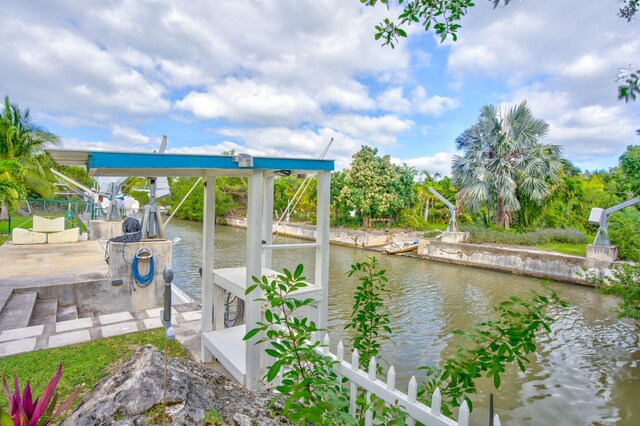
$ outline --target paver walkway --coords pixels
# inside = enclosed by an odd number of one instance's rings
[[[54,327],[47,327],[39,325],[2,331],[0,335],[0,357],[43,349],[63,346],[145,330],[161,328],[160,307],[136,312],[122,312],[56,322]],[[197,303],[175,305],[172,309],[172,323],[174,327],[185,326],[189,329],[200,328],[201,309]]]

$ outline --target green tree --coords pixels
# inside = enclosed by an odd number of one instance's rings
[[[4,160],[0,160],[0,206],[4,206],[8,211],[10,213],[16,210],[19,204],[19,200],[25,196],[26,190],[20,182],[24,174],[22,166],[17,161]]]
[[[3,110],[0,119],[0,159],[16,161],[21,164],[24,170],[24,174],[21,179],[26,188],[42,196],[50,196],[52,192],[52,185],[48,175],[48,170],[52,163],[43,149],[49,145],[60,145],[58,137],[32,121],[29,110],[22,111],[17,104],[11,104],[7,95],[4,100]]]
[[[485,206],[494,211],[494,218],[497,225],[509,229],[513,213],[521,208],[520,199],[525,198],[540,203],[549,195],[551,188],[550,182],[554,181],[562,167],[560,149],[557,145],[542,144],[537,141],[548,133],[548,124],[542,120],[535,119],[525,101],[507,111],[504,117],[497,107],[490,105],[482,107],[478,122],[462,133],[456,140],[457,149],[463,151],[463,156],[455,156],[452,165],[453,184],[461,188],[458,198],[465,208],[472,212],[478,211]]]
[[[628,146],[627,149],[620,158],[620,167],[624,177],[628,184],[631,191],[636,194],[640,194],[640,145],[636,145],[634,146]]]
[[[350,169],[344,169],[344,185],[337,199],[350,209],[354,209],[360,212],[363,218],[363,225],[369,227],[371,218],[389,217],[400,209],[409,205],[413,202],[413,192],[411,186],[405,187],[412,184],[412,177],[410,180],[406,177],[416,172],[412,169],[392,164],[389,155],[379,157],[377,148],[362,146],[361,150],[354,154]]]

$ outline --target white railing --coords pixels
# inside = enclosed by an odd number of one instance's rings
[[[367,392],[367,401],[373,395],[382,400],[388,405],[397,407],[407,415],[406,425],[415,425],[416,421],[428,426],[468,426],[470,413],[466,400],[460,406],[457,422],[441,414],[441,394],[439,388],[433,393],[431,408],[417,400],[417,381],[413,376],[408,383],[408,390],[407,395],[396,388],[396,374],[393,365],[388,370],[386,383],[376,378],[377,363],[375,358],[371,358],[367,373],[359,368],[359,354],[357,350],[353,350],[350,363],[344,360],[344,344],[340,341],[335,355],[330,352],[330,342],[329,335],[325,334],[323,345],[317,348],[318,352],[334,360],[333,370],[337,376],[349,380],[349,393],[350,397],[349,412],[354,417],[356,413],[356,404],[359,387]],[[373,414],[371,410],[365,413],[365,426],[370,426],[374,425]],[[497,413],[494,417],[494,426],[502,426]]]

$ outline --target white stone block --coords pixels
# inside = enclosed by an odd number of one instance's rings
[[[36,232],[61,232],[65,230],[65,217],[59,217],[50,219],[38,216],[34,216],[32,229]]]
[[[56,331],[57,333],[84,328],[88,328],[93,326],[93,322],[92,318],[80,318],[76,319],[58,322],[56,324]]]
[[[78,242],[80,233],[79,228],[74,228],[66,230],[59,232],[49,233],[47,236],[47,241],[49,244],[66,243],[71,243]]]
[[[48,344],[49,348],[65,346],[79,343],[89,341],[91,340],[91,338],[89,330],[80,330],[61,334],[53,335],[49,337]]]
[[[101,325],[111,324],[126,321],[133,320],[133,317],[130,312],[121,312],[117,313],[101,315],[98,317]]]
[[[156,318],[151,318],[145,319],[143,320],[146,329],[153,329],[163,327],[161,319],[158,317],[154,317]]]
[[[126,334],[138,331],[137,325],[133,322],[124,322],[126,323],[121,323],[103,326],[101,329],[103,337],[106,338]]]
[[[36,337],[2,343],[0,343],[0,357],[5,356],[13,355],[19,353],[30,352],[34,350],[36,345]]]
[[[37,244],[45,244],[47,241],[47,234],[28,230],[20,228],[15,228],[12,232],[12,244],[16,245]]]
[[[464,241],[466,237],[466,232],[454,232],[444,231],[441,235],[441,241],[444,243],[453,243],[455,244],[464,242]]]
[[[160,315],[160,311],[164,308],[154,308],[150,309],[147,309],[146,312],[149,318],[159,317]],[[176,315],[178,312],[174,309],[176,308],[172,308],[172,315]]]
[[[44,325],[38,325],[36,326],[26,327],[3,331],[0,335],[0,342],[20,339],[42,335],[44,329]]]
[[[188,312],[184,312],[181,314],[185,322],[196,321],[200,321],[202,317],[202,312],[200,311],[190,311]]]

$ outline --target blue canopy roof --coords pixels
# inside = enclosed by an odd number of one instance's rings
[[[294,158],[252,157],[252,166],[243,166],[234,160],[234,156],[182,154],[134,153],[94,151],[75,151],[48,149],[47,152],[54,162],[63,165],[85,165],[90,176],[144,176],[148,177],[169,176],[240,176],[247,175],[253,170],[271,171],[275,174],[292,174],[334,170],[334,160],[329,160]]]

